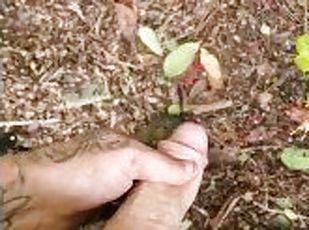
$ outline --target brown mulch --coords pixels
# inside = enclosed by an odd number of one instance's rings
[[[211,88],[190,95],[193,86],[184,90],[192,104],[207,105],[226,100],[234,102],[232,106],[221,110],[215,110],[197,115],[187,114],[180,118],[170,117],[164,113],[170,103],[179,100],[176,90],[178,82],[167,82],[162,75],[162,58],[152,54],[136,39],[127,39],[120,30],[114,2],[109,0],[20,0],[1,0],[0,8],[0,120],[5,121],[56,120],[50,124],[40,125],[34,122],[28,125],[11,127],[9,131],[16,133],[21,143],[26,146],[32,148],[57,141],[64,141],[73,136],[98,127],[107,126],[127,134],[148,138],[143,142],[152,143],[161,138],[183,120],[194,120],[203,124],[208,131],[210,138],[211,163],[193,207],[186,218],[192,222],[190,229],[309,229],[309,174],[305,172],[293,172],[284,167],[278,159],[278,154],[284,147],[292,145],[309,146],[308,138],[289,135],[297,126],[285,112],[293,106],[303,104],[307,91],[307,85],[293,63],[294,47],[294,38],[305,30],[304,8],[295,1],[287,0],[229,0],[117,1],[136,10],[138,25],[148,25],[156,31],[162,43],[198,41],[218,57],[225,79],[225,88],[214,92]],[[101,101],[81,106],[67,107],[65,95],[80,94],[94,88],[105,97]],[[289,226],[278,226],[278,218],[286,218],[281,215],[284,210],[277,205],[278,198],[289,198],[293,206],[292,211],[299,216],[294,220],[287,220]],[[270,29],[270,34],[264,32],[265,27]]]

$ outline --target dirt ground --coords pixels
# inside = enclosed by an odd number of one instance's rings
[[[195,114],[193,110],[177,118],[166,115],[165,111],[170,103],[180,100],[178,89],[181,81],[167,82],[162,75],[162,58],[150,53],[136,37],[126,37],[121,28],[114,3],[110,0],[0,0],[0,7],[0,117],[2,121],[28,121],[36,119],[44,120],[43,124],[31,123],[27,125],[10,127],[10,131],[14,132],[24,146],[32,148],[57,141],[64,141],[73,136],[101,126],[107,126],[127,134],[134,135],[146,143],[155,144],[156,140],[165,136],[183,120],[194,120],[203,124],[209,133],[211,162],[197,198],[186,219],[190,229],[309,229],[309,172],[298,172],[287,170],[278,159],[278,155],[283,148],[292,145],[309,147],[309,137],[290,134],[299,124],[288,111],[294,107],[303,107],[308,89],[305,81],[293,62],[295,37],[307,30],[305,7],[300,4],[307,1],[281,0],[190,0],[117,1],[137,12],[136,21],[132,26],[147,25],[154,29],[162,43],[196,41],[216,55],[223,70],[225,88],[214,91],[205,79],[206,88],[197,86],[202,77],[197,74],[197,81],[193,81],[181,91],[186,100],[209,110]],[[100,92],[101,100],[85,105],[64,106],[64,102],[74,93],[93,93],[94,89]],[[291,206],[294,216],[284,214],[283,201]]]

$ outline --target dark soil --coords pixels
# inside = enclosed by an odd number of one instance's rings
[[[119,1],[137,9],[138,15],[138,24],[147,25],[155,29],[164,44],[175,38],[179,43],[187,41],[200,41],[202,45],[217,56],[224,73],[225,81],[224,89],[217,91],[208,88],[192,97],[188,96],[193,85],[182,90],[192,104],[208,105],[226,100],[232,101],[233,105],[227,108],[194,115],[190,112],[178,117],[170,117],[163,112],[171,102],[179,100],[179,94],[174,92],[180,82],[166,83],[162,76],[162,59],[150,54],[138,40],[133,44],[124,39],[118,27],[113,1],[97,0],[78,1],[2,0],[0,4],[0,85],[1,101],[0,116],[3,121],[42,119],[58,119],[58,122],[40,127],[34,124],[9,129],[17,134],[23,145],[34,147],[58,140],[64,140],[99,126],[107,126],[127,134],[134,135],[149,144],[153,144],[177,126],[181,120],[194,120],[204,125],[209,133],[211,162],[197,198],[187,217],[192,223],[189,229],[309,229],[309,172],[294,172],[285,168],[279,160],[278,155],[283,148],[290,145],[309,146],[309,139],[289,134],[299,126],[285,112],[293,106],[304,104],[308,90],[302,75],[296,68],[293,62],[295,37],[307,30],[304,7],[291,0],[230,0],[138,1]],[[69,109],[62,106],[64,94],[82,90],[94,84],[99,86],[109,98],[105,101]],[[288,219],[278,203],[281,198],[289,198],[297,218]]]

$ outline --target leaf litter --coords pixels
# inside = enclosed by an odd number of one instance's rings
[[[140,138],[144,137],[146,143],[153,145],[160,139],[166,137],[182,120],[194,120],[204,125],[210,136],[210,154],[217,156],[205,175],[195,206],[186,217],[195,229],[205,229],[209,224],[209,219],[215,219],[214,225],[219,224],[223,230],[233,226],[239,229],[273,226],[269,223],[274,214],[292,217],[289,223],[293,228],[308,229],[308,219],[303,218],[308,212],[308,173],[287,169],[277,157],[285,147],[300,144],[306,146],[307,138],[301,139],[290,133],[298,123],[303,131],[307,131],[307,110],[303,108],[285,112],[291,102],[299,101],[306,92],[302,76],[292,64],[295,53],[285,45],[294,43],[291,36],[298,34],[299,23],[303,20],[303,9],[287,1],[279,5],[273,0],[264,5],[257,1],[191,1],[137,1],[136,6],[130,1],[90,1],[59,4],[55,1],[48,1],[48,7],[36,1],[28,1],[22,6],[15,1],[2,3],[0,13],[5,30],[1,32],[1,103],[1,118],[3,122],[45,120],[56,119],[57,122],[39,129],[35,138],[25,136],[36,146],[67,139],[71,136],[102,126],[109,126],[128,134],[140,131]],[[195,51],[192,58],[186,58],[185,67],[176,67],[172,72],[171,81],[166,81],[161,56],[155,56],[147,59],[143,51],[128,52],[126,43],[136,46],[137,24],[148,26],[159,32],[163,45],[168,41],[175,41],[168,52],[174,52],[179,46],[199,40],[200,47],[207,48],[210,54],[215,54],[221,71],[227,75],[222,89],[212,93],[207,68],[200,68],[199,53]],[[82,97],[80,91],[91,82],[104,84],[111,100],[79,104],[72,108],[60,108],[63,96],[67,91]],[[190,111],[182,116],[170,116],[157,114],[179,100],[180,93],[171,93],[171,87],[178,88],[188,105],[193,105]],[[284,213],[268,207],[272,205],[268,196],[289,197],[295,205],[292,211]],[[259,141],[247,141],[254,130],[271,130],[272,134]],[[250,158],[238,162],[236,156],[225,162],[224,154],[250,151]],[[229,199],[249,192],[255,195],[248,201]],[[259,30],[263,24],[273,28],[268,36],[262,35]],[[255,70],[264,63],[269,63],[269,69],[260,74]],[[23,134],[23,127],[15,127],[16,132]],[[216,187],[211,190],[206,190],[215,180]],[[273,39],[281,34],[288,34],[279,40]],[[220,75],[213,74],[214,79]]]

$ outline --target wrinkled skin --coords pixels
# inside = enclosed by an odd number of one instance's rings
[[[4,224],[14,229],[68,229],[75,226],[81,213],[118,198],[130,189],[133,185],[133,181],[140,180],[139,185],[135,188],[119,210],[106,225],[105,229],[177,229],[181,220],[192,203],[198,191],[204,169],[207,164],[207,136],[203,128],[193,123],[185,123],[176,130],[170,139],[160,142],[156,151],[134,140],[110,132],[97,134],[95,137],[91,136],[85,139],[77,139],[70,142],[39,150],[41,155],[44,153],[44,157],[35,157],[36,153],[31,153],[21,156],[8,156],[0,158],[0,184],[4,194],[3,198],[4,204],[1,208],[5,218]],[[49,158],[55,153],[65,152],[65,157]]]

